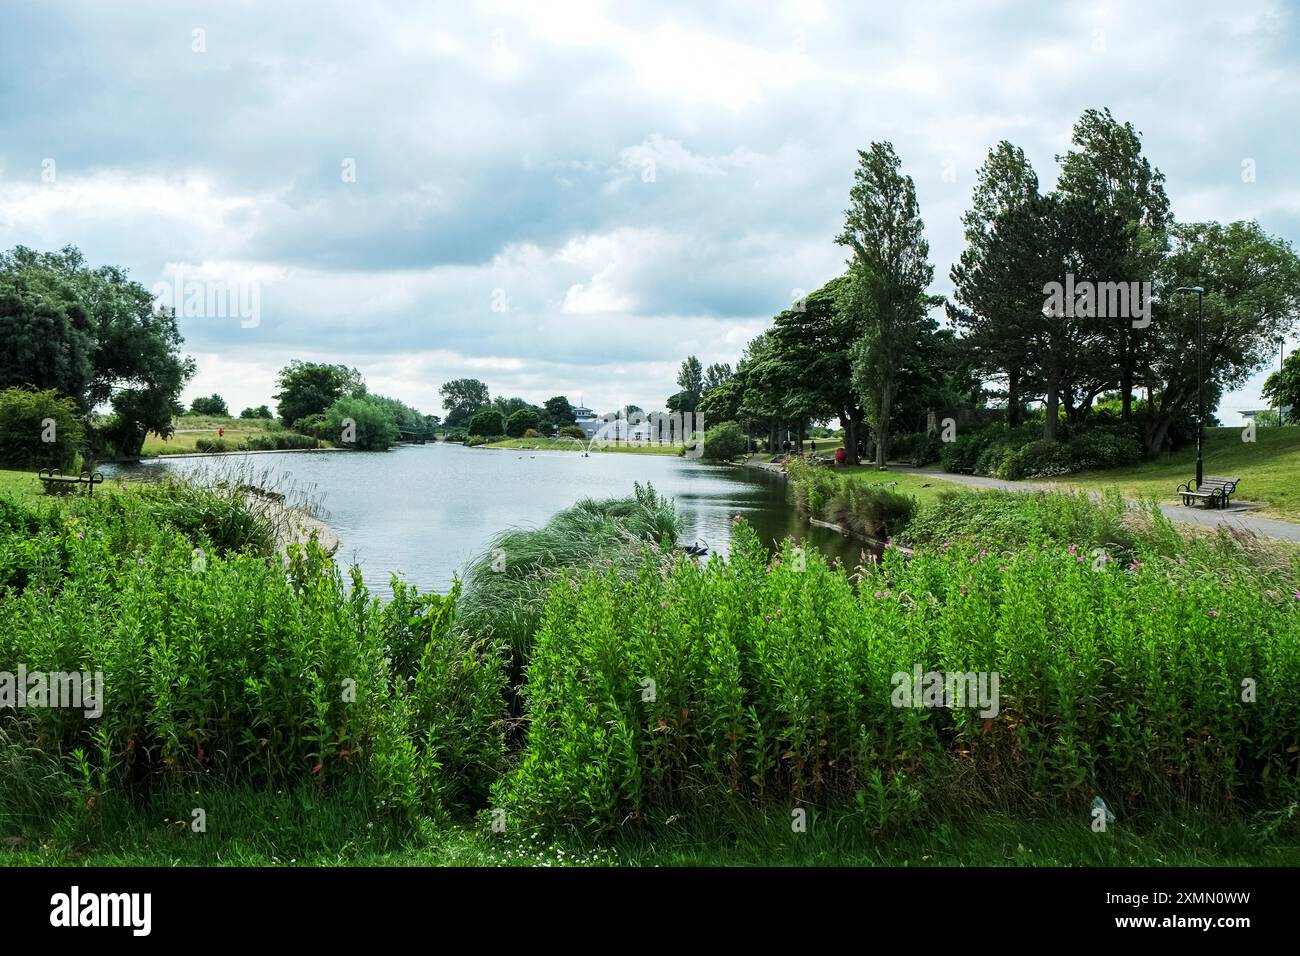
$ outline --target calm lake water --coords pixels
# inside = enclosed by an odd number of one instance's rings
[[[294,490],[313,499],[341,539],[337,558],[360,566],[368,588],[387,595],[392,573],[426,590],[447,591],[456,572],[484,550],[493,536],[508,527],[537,527],[577,500],[631,495],[635,482],[650,483],[659,493],[673,498],[684,521],[683,544],[697,541],[723,553],[729,548],[733,515],[742,514],[769,543],[791,536],[856,565],[863,546],[801,519],[789,503],[784,479],[760,469],[706,464],[670,456],[593,452],[589,458],[573,452],[470,449],[454,443],[399,447],[387,453],[337,452],[268,454],[150,461],[137,466],[119,466],[115,474],[249,470],[256,482]]]

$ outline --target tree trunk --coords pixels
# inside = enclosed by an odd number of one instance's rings
[[[885,469],[890,419],[890,410],[892,403],[892,383],[888,381],[882,383],[881,397],[876,434],[876,466],[881,469]]]
[[[1132,330],[1126,319],[1122,333],[1122,341],[1120,379],[1120,388],[1122,408],[1121,416],[1123,421],[1127,422],[1131,419],[1132,409],[1132,398],[1134,374],[1134,352]]]
[[[1008,369],[1008,396],[1007,415],[1008,425],[1013,428],[1019,425],[1021,420],[1020,393],[1020,381],[1021,373],[1019,368]]]

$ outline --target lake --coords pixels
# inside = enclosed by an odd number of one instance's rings
[[[580,499],[630,496],[635,482],[649,483],[661,494],[673,498],[685,522],[681,544],[699,542],[724,553],[729,549],[733,516],[742,514],[769,544],[791,536],[854,565],[860,561],[862,545],[825,528],[811,526],[792,510],[783,478],[759,468],[707,464],[671,456],[593,451],[588,458],[579,453],[467,448],[455,443],[401,446],[387,453],[339,452],[301,452],[153,460],[134,466],[105,467],[105,474],[224,473],[247,468],[257,482],[310,497],[340,537],[339,561],[359,565],[368,588],[388,595],[390,576],[395,573],[424,590],[447,591],[456,572],[485,550],[492,537],[508,527],[536,527]]]

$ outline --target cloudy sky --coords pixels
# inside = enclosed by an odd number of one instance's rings
[[[0,2],[0,247],[79,245],[91,262],[123,264],[143,284],[222,282],[257,299],[256,318],[202,314],[181,319],[187,349],[200,364],[186,397],[220,391],[234,408],[270,401],[276,369],[295,356],[356,365],[375,389],[440,414],[439,384],[466,375],[537,402],[560,392],[603,410],[625,402],[661,407],[684,355],[730,363],[781,307],[842,271],[845,252],[835,244],[859,147],[890,139],[916,182],[941,294],[946,292],[975,171],[990,146],[1004,137],[1024,148],[1049,188],[1078,114],[1105,105],[1143,132],[1146,154],[1163,172],[1179,220],[1257,218],[1271,234],[1300,240],[1300,68],[1296,6],[1284,2],[984,3],[968,1],[874,4],[821,2],[495,3],[220,2]],[[1224,401],[1223,412],[1258,406],[1263,375]]]

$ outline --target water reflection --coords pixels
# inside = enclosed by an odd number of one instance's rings
[[[672,497],[684,520],[683,543],[701,542],[717,552],[729,550],[733,516],[742,514],[769,544],[790,536],[855,566],[861,559],[862,545],[828,529],[809,525],[792,510],[784,479],[761,469],[711,465],[669,456],[594,452],[586,459],[577,453],[463,448],[459,445],[402,446],[388,453],[335,452],[266,454],[215,458],[161,459],[135,466],[104,467],[105,474],[248,471],[271,474],[320,501],[325,517],[342,538],[338,559],[359,564],[368,587],[385,594],[394,573],[426,590],[447,591],[457,570],[483,550],[494,534],[510,526],[540,526],[558,511],[585,497],[601,498],[631,494],[634,482],[651,483],[659,493]]]

